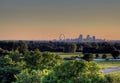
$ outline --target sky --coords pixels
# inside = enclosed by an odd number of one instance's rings
[[[59,34],[64,34],[66,38],[76,38],[80,35],[78,34],[83,34],[84,39],[85,38],[87,34],[94,36],[94,35],[98,38],[110,40],[120,40],[120,0],[0,0],[0,40],[46,40],[59,39]]]

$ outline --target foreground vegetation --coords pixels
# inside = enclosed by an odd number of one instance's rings
[[[80,45],[80,44],[76,44],[78,45],[71,43],[68,44],[64,43],[59,43],[47,42],[47,46],[46,43],[36,42],[22,42],[24,41],[11,42],[7,41],[7,42],[2,41],[1,43],[0,41],[0,83],[119,83],[119,77],[120,75],[115,73],[105,74],[103,74],[101,69],[104,68],[114,67],[118,67],[120,63],[120,61],[114,61],[112,62],[108,60],[111,56],[112,57],[115,59],[120,57],[119,54],[119,44],[113,44],[114,47],[115,45],[115,50],[111,49],[112,52],[109,53],[107,50],[105,53],[105,48],[106,50],[109,48],[109,44],[104,43],[100,44],[91,44],[87,43],[85,44],[81,44],[84,47],[82,51],[82,48],[78,46]],[[95,61],[97,62],[91,61],[95,58],[103,58],[107,60],[108,61]],[[97,45],[101,47],[94,49],[95,48],[94,45],[96,46]],[[81,58],[83,60],[74,60],[77,58]],[[70,60],[66,62],[64,60],[69,58]],[[50,51],[49,50],[53,52],[42,52],[45,51]],[[48,47],[52,45],[54,46],[52,47]],[[79,52],[75,52],[78,51],[78,47],[79,48]],[[106,45],[106,47],[102,47],[105,45]],[[38,49],[35,47],[38,46]],[[59,52],[56,52],[56,50],[59,51]],[[62,50],[60,51],[60,49],[64,49]],[[91,45],[93,46],[88,46]],[[98,52],[97,50],[98,48]]]
[[[108,82],[109,83],[120,83],[120,71],[116,72],[114,72],[106,74],[105,77],[107,78]]]
[[[64,62],[62,58],[58,55],[54,53],[45,52],[41,52],[37,49],[34,51],[27,51],[23,53],[19,53],[19,51],[17,50],[7,51],[2,54],[0,54],[0,83],[38,83],[94,83],[118,83],[119,78],[113,78],[111,74],[110,75],[108,74],[104,75],[101,71],[102,68],[97,64],[100,64],[100,62],[98,62],[96,63],[92,61],[91,62],[83,60],[74,60],[66,62]],[[112,63],[106,61],[105,63],[107,64]],[[115,62],[113,63],[118,65],[116,61],[116,64]],[[109,80],[110,78],[111,80],[111,81]]]

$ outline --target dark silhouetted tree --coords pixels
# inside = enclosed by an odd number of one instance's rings
[[[68,45],[66,42],[64,52],[76,52],[77,47],[76,44],[72,43],[68,43]]]
[[[24,54],[28,49],[28,46],[26,42],[20,41],[18,43],[17,49],[19,52]]]
[[[92,61],[94,57],[93,54],[89,53],[85,53],[83,57],[81,58],[87,61]]]
[[[120,51],[118,50],[113,50],[112,53],[111,53],[114,59],[118,58],[120,54]]]
[[[107,59],[107,55],[105,54],[103,54],[102,57],[103,59]]]
[[[95,58],[99,58],[99,53],[98,55],[97,53]]]

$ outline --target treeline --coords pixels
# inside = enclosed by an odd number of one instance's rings
[[[114,50],[120,50],[120,43],[112,43],[108,42],[96,43],[73,43],[57,42],[50,42],[52,41],[47,42],[33,41],[0,41],[0,48],[2,48],[2,49],[10,51],[11,50],[17,50],[15,49],[19,50],[20,53],[25,53],[23,52],[27,50],[32,51],[30,50],[35,51],[33,50],[38,49],[42,52],[46,51],[53,52],[76,52],[91,53],[110,53]]]

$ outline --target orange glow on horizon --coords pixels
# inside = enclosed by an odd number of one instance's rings
[[[120,1],[115,0],[92,0],[94,1],[86,0],[82,0],[68,1],[62,0],[54,1],[43,1],[39,0],[35,1],[23,0],[14,1],[6,0],[4,1],[0,1],[0,40],[47,40],[58,39],[61,33],[65,34],[66,38],[76,38],[80,35],[78,34],[83,34],[84,38],[88,34],[92,36],[96,36],[96,38],[98,38],[110,40],[120,40],[120,11],[118,11],[120,8]]]

